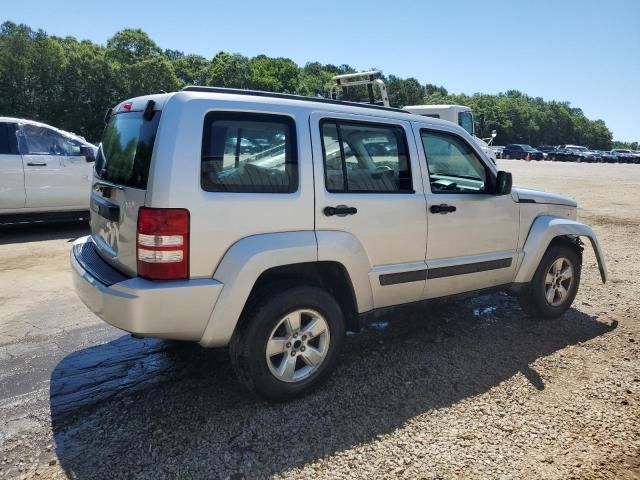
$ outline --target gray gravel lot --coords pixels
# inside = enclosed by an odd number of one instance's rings
[[[226,352],[175,342],[134,339],[100,322],[79,302],[72,291],[67,257],[71,239],[86,233],[82,226],[34,227],[0,233],[0,478],[266,478],[528,478],[601,478],[640,479],[640,166],[501,161],[501,167],[514,171],[515,183],[567,194],[579,200],[581,219],[595,227],[609,262],[610,283],[601,285],[592,252],[585,251],[582,286],[572,309],[559,321],[533,321],[523,316],[514,298],[499,294],[438,304],[419,310],[401,311],[347,338],[342,362],[327,386],[309,397],[285,404],[270,404],[249,396],[235,381]]]

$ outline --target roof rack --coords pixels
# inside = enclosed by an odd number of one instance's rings
[[[402,109],[374,104],[345,101],[315,97],[311,97],[299,95],[260,91],[231,88],[200,86],[185,86],[182,91],[210,93],[216,93],[264,97],[296,100],[338,105],[353,106],[405,113],[410,113]]]
[[[366,85],[369,99],[369,105],[379,105],[375,100],[373,86],[375,85],[380,91],[382,106],[390,108],[390,103],[387,92],[385,82],[380,78],[376,78],[381,74],[377,69],[369,71],[345,74],[333,76],[332,79],[335,83],[331,88],[330,95],[332,99],[337,99],[337,89],[340,88],[344,94],[347,88],[362,85]]]

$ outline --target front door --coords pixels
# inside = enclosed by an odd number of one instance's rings
[[[426,299],[469,291],[510,283],[513,279],[518,252],[517,247],[519,220],[519,207],[510,195],[494,195],[495,171],[466,139],[452,131],[417,128],[416,135],[420,138],[427,167],[425,182],[429,184],[430,191],[426,196],[429,233],[427,245],[426,262],[428,266],[428,278],[426,288]]]
[[[310,121],[313,147],[316,205],[315,219],[319,245],[319,259],[323,258],[322,232],[339,231],[350,235],[356,248],[365,250],[369,265],[369,280],[372,288],[374,307],[380,307],[422,299],[426,274],[425,256],[426,246],[426,221],[425,200],[417,152],[409,123],[390,119],[384,120],[363,115],[332,114],[312,114]]]
[[[89,209],[89,204],[92,169],[93,164],[87,162],[85,157],[80,154],[80,142],[62,135],[53,129],[32,125],[22,125],[21,130],[21,135],[25,174],[26,206],[30,208],[45,209]]]

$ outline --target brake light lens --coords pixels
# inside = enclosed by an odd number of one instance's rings
[[[137,239],[137,267],[138,275],[145,278],[155,280],[172,280],[188,278],[189,253],[188,249],[189,241],[190,218],[189,211],[184,209],[140,207],[138,216]]]
[[[123,110],[130,111],[132,108],[132,103],[128,102],[123,104],[122,107]]]

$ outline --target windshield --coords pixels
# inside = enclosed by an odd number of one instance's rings
[[[570,150],[571,150],[584,152],[589,150],[585,147],[575,146],[570,146],[566,148]]]
[[[521,145],[524,151],[525,150],[531,151],[535,149],[529,145],[524,144],[522,145]]]
[[[474,135],[474,128],[472,112],[468,111],[458,112],[458,122],[460,126],[466,130],[469,134]]]
[[[104,132],[97,156],[95,168],[96,175],[105,180],[115,183],[141,189],[146,188],[154,142],[161,113],[156,112],[150,121],[143,120],[143,112],[117,113],[112,116]]]

